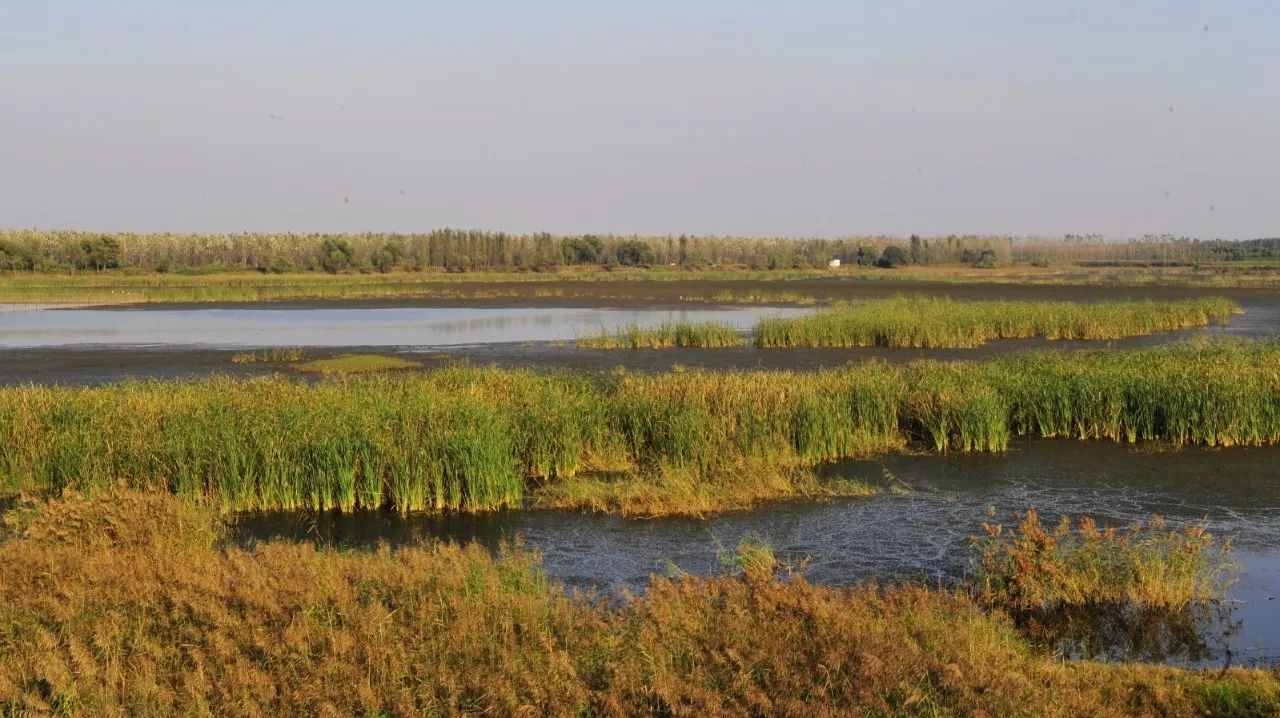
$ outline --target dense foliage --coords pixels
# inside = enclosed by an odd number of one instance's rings
[[[765,270],[825,268],[835,258],[845,265],[896,267],[912,265],[965,265],[980,268],[1006,265],[1016,262],[1043,264],[1051,262],[1181,264],[1280,260],[1280,239],[1198,241],[1164,236],[1125,241],[1103,241],[1101,237],[1027,238],[975,235],[901,239],[887,236],[857,236],[837,239],[694,236],[645,236],[521,234],[455,229],[442,229],[424,233],[305,234],[287,233],[194,234],[152,234],[25,230],[0,230],[0,272],[48,272],[126,268],[162,272],[202,272],[252,270],[270,273],[301,271],[469,271],[546,270],[571,266],[672,266],[684,268],[734,266]]]

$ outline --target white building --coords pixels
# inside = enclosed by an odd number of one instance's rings
[[[837,258],[835,259],[831,259],[827,265],[831,268],[839,268],[841,265],[841,260]]]

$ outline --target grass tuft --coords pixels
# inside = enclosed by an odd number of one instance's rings
[[[984,601],[1021,611],[1110,604],[1176,612],[1223,598],[1230,582],[1227,578],[1237,567],[1228,560],[1229,545],[1217,546],[1201,524],[1178,530],[1168,529],[1159,517],[1126,529],[1100,528],[1087,516],[1074,525],[1066,516],[1053,528],[1044,527],[1034,509],[1028,510],[1019,525],[1007,531],[1002,524],[983,523],[984,536],[971,539],[977,555],[979,593]]]

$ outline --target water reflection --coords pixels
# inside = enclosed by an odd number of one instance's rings
[[[1128,605],[1110,605],[1059,607],[1051,610],[1012,614],[1015,624],[1033,643],[1065,658],[1116,661],[1136,660],[1188,664],[1230,663],[1235,657],[1231,639],[1239,634],[1244,622],[1234,615],[1234,603],[1216,602],[1210,605],[1194,606],[1179,610],[1143,609]]]
[[[609,331],[631,324],[650,325],[678,321],[721,321],[745,330],[762,318],[796,316],[812,310],[780,307],[741,307],[678,309],[635,308],[477,307],[431,308],[427,307],[376,308],[282,309],[189,309],[119,310],[71,309],[52,311],[28,311],[0,316],[0,347],[15,348],[95,344],[99,345],[310,346],[419,346],[508,342],[567,341],[588,333]]]

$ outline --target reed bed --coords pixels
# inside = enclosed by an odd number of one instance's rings
[[[1038,338],[1053,340],[1108,340],[1225,323],[1242,309],[1229,299],[1210,297],[1167,302],[1125,301],[1091,303],[1006,301],[958,301],[947,298],[898,297],[841,305],[803,317],[763,319],[755,328],[754,339],[759,347],[866,347],[973,348],[997,339]]]
[[[392,375],[353,376],[308,382],[282,377],[129,383],[87,388],[24,386],[0,389],[0,494],[117,485],[170,491],[231,510],[312,508],[482,511],[522,505],[529,487],[545,489],[571,477],[640,482],[625,491],[598,485],[584,505],[598,506],[601,495],[648,495],[639,505],[659,506],[666,491],[658,476],[682,477],[669,486],[714,488],[702,494],[734,506],[763,497],[761,471],[788,472],[818,464],[915,447],[942,452],[1002,452],[1015,434],[1224,446],[1280,443],[1280,342],[1209,343],[1119,352],[1032,353],[978,363],[922,361],[900,367],[876,361],[816,372],[685,372],[593,375],[456,367]],[[664,512],[680,513],[682,492],[672,491]]]
[[[130,716],[211,715],[631,715],[1102,716],[1275,715],[1280,708],[1280,672],[1238,668],[1201,671],[1141,664],[1066,663],[1029,643],[1000,612],[987,611],[965,595],[913,585],[830,588],[776,575],[775,561],[765,550],[739,547],[732,577],[653,578],[646,593],[611,602],[566,592],[546,576],[536,555],[516,545],[493,555],[479,547],[432,542],[367,552],[320,549],[306,543],[269,542],[247,549],[224,545],[216,515],[155,493],[105,492],[90,498],[72,495],[9,513],[0,545],[0,709],[3,715]]]
[[[700,348],[720,348],[738,346],[746,344],[744,336],[730,324],[718,322],[665,322],[655,326],[629,325],[612,332],[603,332],[578,338],[576,343],[579,348],[594,349],[652,349],[681,347]]]

